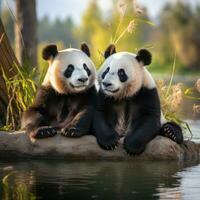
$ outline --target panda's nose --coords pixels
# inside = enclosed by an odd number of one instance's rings
[[[89,79],[87,78],[78,78],[78,81],[83,83],[87,81]]]
[[[112,84],[107,82],[103,82],[103,85],[106,87],[108,87],[112,85]]]

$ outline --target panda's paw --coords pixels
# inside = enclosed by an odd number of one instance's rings
[[[70,128],[62,129],[61,131],[61,135],[65,136],[66,137],[81,137],[81,133],[80,133],[79,129],[75,128],[76,127],[72,127]]]
[[[55,136],[56,135],[58,130],[57,129],[57,128],[46,126],[45,127],[41,127],[37,129],[34,131],[30,132],[30,137],[36,139],[41,139]]]
[[[110,137],[105,137],[97,138],[97,141],[101,148],[105,150],[115,150],[117,148],[119,140],[119,136],[117,135],[113,135],[115,134],[108,136]]]
[[[127,154],[131,156],[135,156],[139,155],[144,152],[146,145],[145,145],[138,141],[137,140],[133,141],[129,140],[129,138],[125,138],[124,141],[124,142],[123,146]]]
[[[164,124],[161,129],[161,135],[162,135],[169,138],[179,144],[182,144],[183,142],[183,134],[181,129],[179,125],[174,122],[168,122]]]

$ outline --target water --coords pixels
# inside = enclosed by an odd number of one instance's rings
[[[0,199],[6,199],[4,200],[15,199],[68,199],[66,200],[75,199],[115,199],[119,200],[140,199],[185,199],[200,200],[200,164],[197,162],[171,162],[167,161],[163,162],[153,161],[140,162],[136,161],[132,162],[77,162],[51,161],[35,161],[31,160],[21,161],[0,161]],[[193,138],[196,142],[200,142],[199,129],[200,125],[200,121],[194,122],[190,121],[191,126],[194,134]]]
[[[33,198],[42,199],[97,199],[142,199],[168,199],[166,198],[177,199],[183,198],[188,199],[199,199],[200,191],[200,167],[195,163],[158,162],[75,162],[67,163],[63,162],[54,162],[28,161],[24,162],[9,162],[0,164],[1,172],[0,178],[4,180],[0,188],[0,199],[21,199],[29,199]],[[12,168],[10,172],[7,171],[5,167],[9,169],[8,165]]]

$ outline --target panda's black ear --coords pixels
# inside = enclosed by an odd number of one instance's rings
[[[54,44],[49,44],[51,45],[47,45],[46,48],[45,46],[42,52],[42,58],[45,60],[50,60],[50,59],[55,57],[58,53],[57,46]]]
[[[136,58],[138,61],[138,62],[142,62],[144,66],[147,65],[151,64],[152,59],[152,55],[151,54],[148,50],[144,49],[142,49],[138,51]]]
[[[88,55],[89,58],[90,56],[90,52],[89,48],[86,43],[82,43],[80,48],[82,51]]]
[[[116,53],[116,49],[114,44],[110,44],[107,48],[104,53],[104,57],[107,58],[111,55],[115,53]]]

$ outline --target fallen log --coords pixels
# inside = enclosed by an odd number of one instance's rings
[[[186,160],[199,160],[199,153],[200,145],[190,141],[184,141],[185,144],[179,145],[167,138],[160,136],[158,136],[151,141],[147,146],[145,152],[138,156],[131,156],[127,155],[122,146],[123,140],[121,138],[118,148],[113,151],[106,151],[100,148],[97,143],[95,137],[90,135],[79,138],[67,138],[60,135],[50,138],[38,140],[30,140],[27,134],[21,131],[11,133],[9,132],[0,132],[0,155],[1,159],[6,158],[25,158],[48,159],[78,160],[110,160],[112,161],[121,160],[175,160],[179,161]]]

